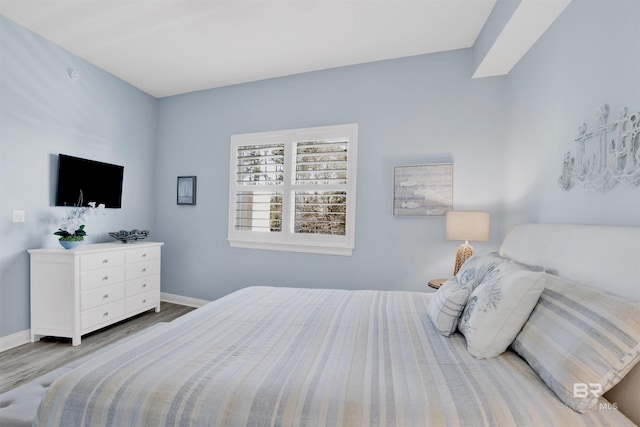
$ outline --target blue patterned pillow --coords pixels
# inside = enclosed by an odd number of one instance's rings
[[[467,288],[472,292],[482,281],[486,275],[490,273],[499,265],[503,263],[512,263],[527,270],[535,272],[544,272],[545,268],[541,266],[525,264],[502,256],[496,252],[479,252],[470,257],[461,267],[456,276],[461,286]]]
[[[491,358],[497,356],[505,351],[519,332],[536,304],[545,286],[545,277],[543,272],[533,272],[513,262],[506,262],[498,264],[491,272],[486,274],[482,281],[471,294],[460,320],[459,328],[467,340],[467,349],[475,358]]]
[[[460,286],[471,292],[479,285],[484,277],[502,263],[509,262],[509,260],[501,256],[495,252],[489,253],[476,253],[464,262],[456,275]]]
[[[439,333],[445,336],[450,336],[457,328],[459,318],[466,304],[469,293],[467,289],[459,286],[457,278],[453,276],[442,285],[436,292],[428,307],[428,315]]]
[[[608,391],[624,377],[640,359],[640,303],[626,300],[600,291],[579,285],[553,275],[547,275],[546,288],[528,320],[513,342],[512,347],[538,374],[566,405],[581,413],[596,406],[599,396]]]

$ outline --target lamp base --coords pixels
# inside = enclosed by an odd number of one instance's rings
[[[454,275],[456,275],[463,264],[467,259],[473,255],[474,251],[473,247],[467,241],[460,245],[458,249],[456,254],[456,258],[454,270]]]

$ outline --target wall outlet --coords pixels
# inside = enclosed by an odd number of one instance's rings
[[[12,222],[25,222],[25,211],[23,210],[14,210],[12,214]]]

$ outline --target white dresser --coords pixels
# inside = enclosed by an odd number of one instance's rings
[[[162,242],[140,242],[128,244],[114,242],[82,245],[73,250],[57,249],[30,249],[31,319],[31,343],[44,336],[70,337],[74,347],[80,344],[82,335],[151,309],[160,310],[160,271]]]

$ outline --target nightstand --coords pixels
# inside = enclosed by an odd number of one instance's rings
[[[428,286],[429,286],[435,289],[439,289],[443,283],[447,281],[447,279],[433,279],[428,282]]]

